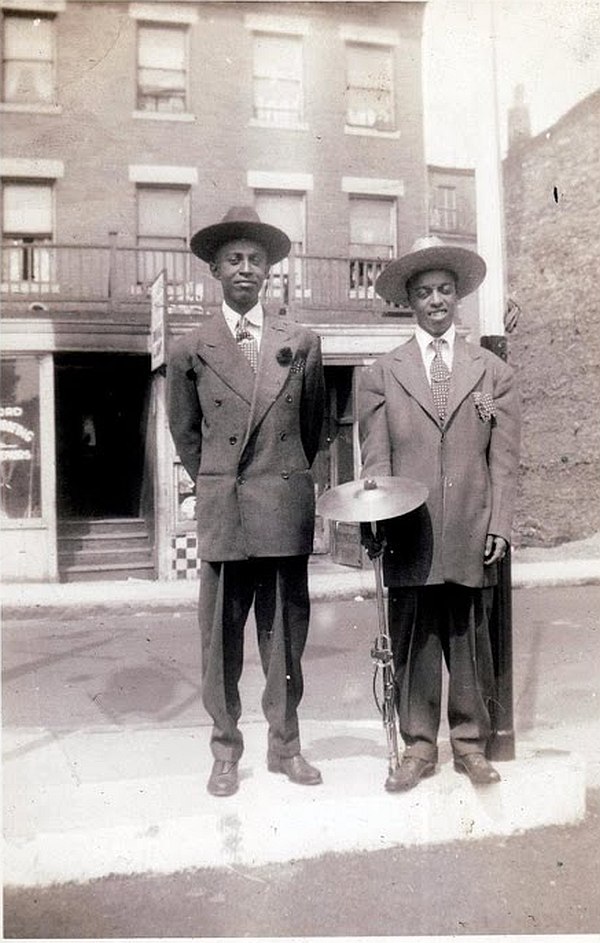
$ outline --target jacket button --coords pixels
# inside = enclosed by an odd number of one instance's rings
[[[286,480],[290,478],[289,473],[290,472],[284,471],[281,473],[281,477]]]
[[[280,439],[283,441],[287,439],[287,434],[286,432],[282,432],[280,435]]]
[[[237,440],[238,442],[237,436],[233,435],[229,437],[229,442],[233,445],[237,443]]]
[[[293,402],[293,398],[291,394],[288,393],[285,398],[286,400],[286,402],[291,403]]]
[[[220,399],[215,399],[214,401],[214,405],[218,407],[220,407],[222,404],[222,400]]]
[[[245,484],[245,480],[243,476],[242,475],[238,475],[237,478],[237,483],[241,485]]]

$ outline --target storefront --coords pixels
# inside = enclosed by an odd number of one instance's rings
[[[59,336],[48,323],[45,330],[37,323],[35,335],[13,324],[2,360],[0,418],[2,437],[1,468],[1,501],[4,580],[11,581],[62,581],[136,578],[172,580],[197,578],[196,527],[194,516],[194,486],[175,454],[166,419],[164,368],[152,370],[147,330],[86,333],[72,330]],[[313,468],[317,497],[329,488],[360,475],[356,399],[358,376],[363,365],[401,341],[408,329],[394,325],[371,328],[328,325],[316,328],[322,336],[327,390],[327,411],[319,452]],[[317,518],[314,552],[351,566],[362,565],[357,526],[330,523]]]

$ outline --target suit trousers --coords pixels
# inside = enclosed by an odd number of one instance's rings
[[[216,760],[238,761],[244,750],[243,736],[238,726],[242,708],[238,687],[243,667],[245,625],[253,602],[260,658],[266,681],[262,699],[262,708],[268,723],[268,752],[274,755],[289,757],[301,751],[297,711],[303,692],[301,661],[307,639],[310,608],[308,589],[308,555],[285,557],[257,558],[238,561],[202,562],[200,576],[199,618],[202,640],[202,681],[203,703],[213,722],[211,749]]]
[[[494,688],[493,658],[489,634],[489,620],[493,599],[493,588],[478,589],[447,583],[438,585],[389,589],[389,625],[398,698],[399,728],[405,747],[405,754],[436,762],[438,757],[437,741],[441,712],[442,678],[442,655],[448,670],[448,719],[451,744],[454,756],[484,751],[491,732],[489,704]]]

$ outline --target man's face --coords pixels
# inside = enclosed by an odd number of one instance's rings
[[[414,312],[419,326],[432,336],[440,336],[445,333],[454,321],[458,300],[456,292],[456,280],[454,274],[446,270],[430,270],[415,275],[408,284],[408,297],[410,305]]]
[[[221,282],[224,298],[230,307],[241,314],[246,313],[257,303],[260,291],[269,271],[267,253],[263,246],[249,239],[240,239],[225,244],[218,251],[214,260],[210,265],[211,274]]]

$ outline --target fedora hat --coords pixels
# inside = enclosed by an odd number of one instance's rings
[[[223,245],[237,239],[251,239],[262,245],[266,249],[269,265],[278,262],[289,254],[291,247],[290,239],[283,231],[274,226],[262,222],[253,206],[237,206],[229,209],[220,222],[204,228],[195,233],[190,242],[191,251],[200,258],[209,263],[213,261],[218,250]]]
[[[445,244],[435,236],[417,238],[408,253],[390,262],[377,278],[375,289],[379,295],[389,302],[408,306],[407,283],[412,277],[424,271],[437,270],[447,270],[455,274],[457,298],[461,298],[475,291],[484,280],[486,273],[486,264],[482,257],[470,250],[460,247]]]

